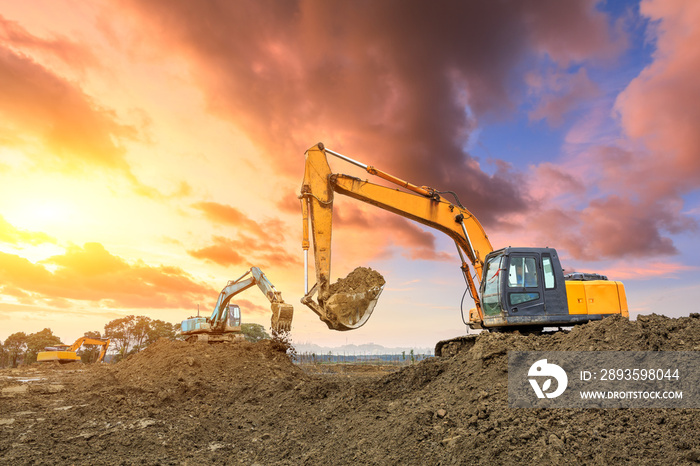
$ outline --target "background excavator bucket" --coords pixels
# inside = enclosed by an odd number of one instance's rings
[[[291,329],[293,314],[293,307],[291,304],[283,303],[272,303],[271,310],[272,310],[271,327],[275,332],[289,332]]]
[[[370,317],[377,303],[379,297],[383,289],[383,286],[377,286],[361,292],[341,292],[333,294],[326,300],[325,305],[326,316],[333,324],[333,328],[337,330],[349,330],[361,327]]]

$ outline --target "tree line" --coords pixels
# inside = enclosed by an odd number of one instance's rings
[[[85,332],[84,336],[92,339],[105,340],[110,339],[110,344],[105,361],[116,362],[132,354],[138,353],[159,339],[180,340],[184,339],[180,332],[180,325],[142,316],[129,315],[125,317],[112,320],[105,325],[104,332],[94,331]],[[20,365],[28,365],[36,362],[38,353],[46,348],[62,344],[61,339],[53,333],[49,327],[35,333],[16,332],[8,336],[4,342],[0,342],[0,367],[16,367]],[[252,342],[270,338],[262,325],[253,323],[244,323],[241,327],[247,340]],[[77,352],[83,363],[92,363],[96,361],[101,350],[99,345],[83,345]],[[65,342],[70,345],[74,342]]]

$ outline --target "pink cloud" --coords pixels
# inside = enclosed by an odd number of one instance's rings
[[[577,73],[573,74],[558,72],[547,77],[547,83],[531,84],[531,90],[541,97],[535,109],[528,113],[531,120],[538,120],[545,119],[552,126],[559,126],[563,123],[565,115],[578,107],[582,101],[598,97],[601,93],[597,86],[588,78],[585,68],[581,68]]]
[[[642,13],[657,23],[656,49],[653,62],[644,69],[618,97],[616,104],[623,128],[629,137],[643,142],[653,154],[642,162],[648,171],[655,174],[653,195],[667,195],[696,188],[700,183],[700,133],[697,128],[697,123],[700,119],[700,81],[696,78],[700,70],[700,50],[697,45],[700,41],[700,4],[692,1],[679,2],[643,1],[640,7]]]

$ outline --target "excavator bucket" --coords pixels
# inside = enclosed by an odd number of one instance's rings
[[[357,292],[339,292],[331,295],[325,303],[326,317],[335,324],[333,328],[339,330],[349,330],[358,328],[365,324],[371,315],[377,303],[379,296],[383,290],[383,286],[375,286],[365,291]]]
[[[302,298],[302,303],[311,308],[330,329],[344,331],[358,328],[365,324],[371,315],[377,303],[379,297],[384,287],[385,281],[379,272],[365,267],[358,267],[345,278],[339,280],[326,288],[317,284]],[[311,298],[319,288],[327,291],[319,291],[318,303]]]
[[[291,304],[283,303],[278,303],[274,302],[271,307],[272,312],[271,327],[275,332],[289,332],[291,329],[293,314],[293,307]]]

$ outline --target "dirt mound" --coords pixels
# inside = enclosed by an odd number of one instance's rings
[[[433,426],[432,433],[441,432],[443,449],[430,449],[419,453],[430,462],[494,464],[520,461],[554,463],[568,462],[603,464],[618,462],[629,464],[681,464],[691,461],[700,461],[700,420],[695,409],[522,409],[508,408],[508,351],[590,351],[594,350],[621,351],[700,351],[700,314],[690,317],[674,319],[656,315],[640,316],[635,323],[616,316],[576,327],[570,332],[524,336],[517,333],[483,333],[473,339],[473,345],[449,358],[434,358],[391,375],[375,384],[375,390],[382,392],[385,399],[394,399],[389,405],[400,403],[409,405],[402,414],[411,417],[422,410],[425,424]],[[465,452],[470,452],[475,456],[465,459]]]
[[[508,352],[514,350],[700,350],[700,316],[673,319],[655,315],[639,317],[636,323],[613,317],[552,335],[482,334],[451,357],[431,358],[393,373],[340,370],[327,373],[304,373],[271,343],[202,345],[163,341],[115,365],[88,366],[79,371],[34,370],[27,389],[15,378],[8,379],[0,396],[0,459],[7,464],[45,463],[60,464],[334,464],[508,464],[516,462],[547,464],[573,463],[594,464],[687,464],[700,461],[700,416],[691,409],[519,409],[507,407]]]
[[[99,377],[110,382],[104,387],[108,391],[146,393],[157,397],[161,402],[180,401],[194,397],[217,397],[221,392],[230,393],[235,390],[242,392],[258,386],[270,385],[280,381],[303,377],[303,373],[272,340],[265,340],[254,344],[244,341],[217,344],[191,343],[161,339],[144,350],[113,366],[93,367],[100,372]],[[93,379],[99,374],[87,373],[86,377]]]
[[[357,267],[344,278],[338,279],[338,281],[330,285],[330,294],[345,293],[358,293],[365,292],[373,288],[380,287],[385,284],[385,280],[379,272],[370,268],[362,267]]]

